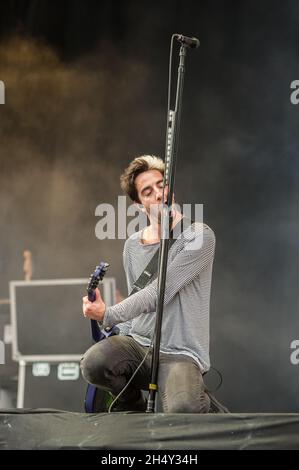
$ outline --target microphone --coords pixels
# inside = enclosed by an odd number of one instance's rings
[[[175,34],[175,36],[178,41],[179,42],[186,45],[186,46],[191,48],[195,48],[199,47],[200,43],[200,42],[197,38],[193,37],[192,38],[178,34]]]

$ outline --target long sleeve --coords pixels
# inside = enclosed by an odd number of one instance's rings
[[[165,292],[164,305],[168,305],[180,290],[200,276],[200,273],[213,263],[215,244],[215,237],[213,232],[209,227],[204,226],[203,232],[200,236],[201,247],[197,248],[196,243],[199,241],[196,237],[190,240],[177,240],[173,247],[178,243],[183,247],[169,264],[167,271]],[[107,308],[105,314],[103,322],[105,326],[110,326],[114,324],[125,322],[134,318],[143,313],[155,312],[156,308],[157,292],[157,279],[140,291],[127,298],[118,304]]]

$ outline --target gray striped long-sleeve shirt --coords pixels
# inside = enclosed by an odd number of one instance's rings
[[[165,353],[178,354],[185,354],[194,358],[204,372],[210,368],[209,349],[209,315],[210,293],[215,245],[215,238],[213,230],[205,224],[195,223],[188,227],[172,246],[169,251],[160,350]],[[142,345],[149,346],[154,333],[157,292],[157,278],[140,291],[130,296],[118,304],[106,308],[103,322],[104,326],[123,323],[130,326],[126,333],[134,337]],[[127,239],[124,248],[123,258],[129,292],[133,289],[133,285],[145,268],[159,246],[159,243],[151,244],[142,244],[140,231]]]

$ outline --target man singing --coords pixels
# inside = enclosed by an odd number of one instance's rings
[[[207,225],[196,222],[189,224],[169,248],[159,362],[158,389],[164,413],[207,413],[210,409],[210,398],[205,389],[203,374],[210,369],[209,348],[209,311],[212,271],[215,247],[215,237],[213,231]],[[96,293],[96,302],[90,302],[87,297],[83,297],[83,312],[86,317],[100,322],[103,327],[118,324],[122,330],[120,335],[110,337],[92,346],[85,354],[81,362],[82,373],[86,381],[115,395],[119,394],[125,386],[148,352],[147,357],[129,385],[120,396],[114,409],[118,411],[145,411],[147,405],[140,390],[147,390],[150,379],[152,352],[150,348],[154,333],[156,314],[157,288],[156,278],[144,288],[113,306],[106,307],[97,288]],[[134,159],[121,176],[121,186],[125,193],[146,212],[149,220],[148,226],[127,239],[124,247],[123,258],[129,292],[159,247],[161,232],[160,208],[162,204],[164,164],[160,158],[146,155]],[[183,216],[178,210],[172,210],[172,227],[179,225]],[[164,203],[167,195],[167,186],[164,192]]]

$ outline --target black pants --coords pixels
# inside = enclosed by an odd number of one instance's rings
[[[82,374],[86,381],[100,388],[111,391],[115,396],[121,391],[141,362],[149,348],[141,345],[130,336],[112,336],[92,346],[84,355],[81,361]],[[207,413],[210,408],[210,398],[206,392],[201,372],[197,363],[191,358],[182,354],[172,354],[160,353],[158,381],[158,391],[162,404],[163,412],[170,413]],[[118,410],[136,410],[136,404],[140,399],[140,390],[147,390],[150,379],[151,359],[151,350],[149,355],[126,390],[119,399]]]

